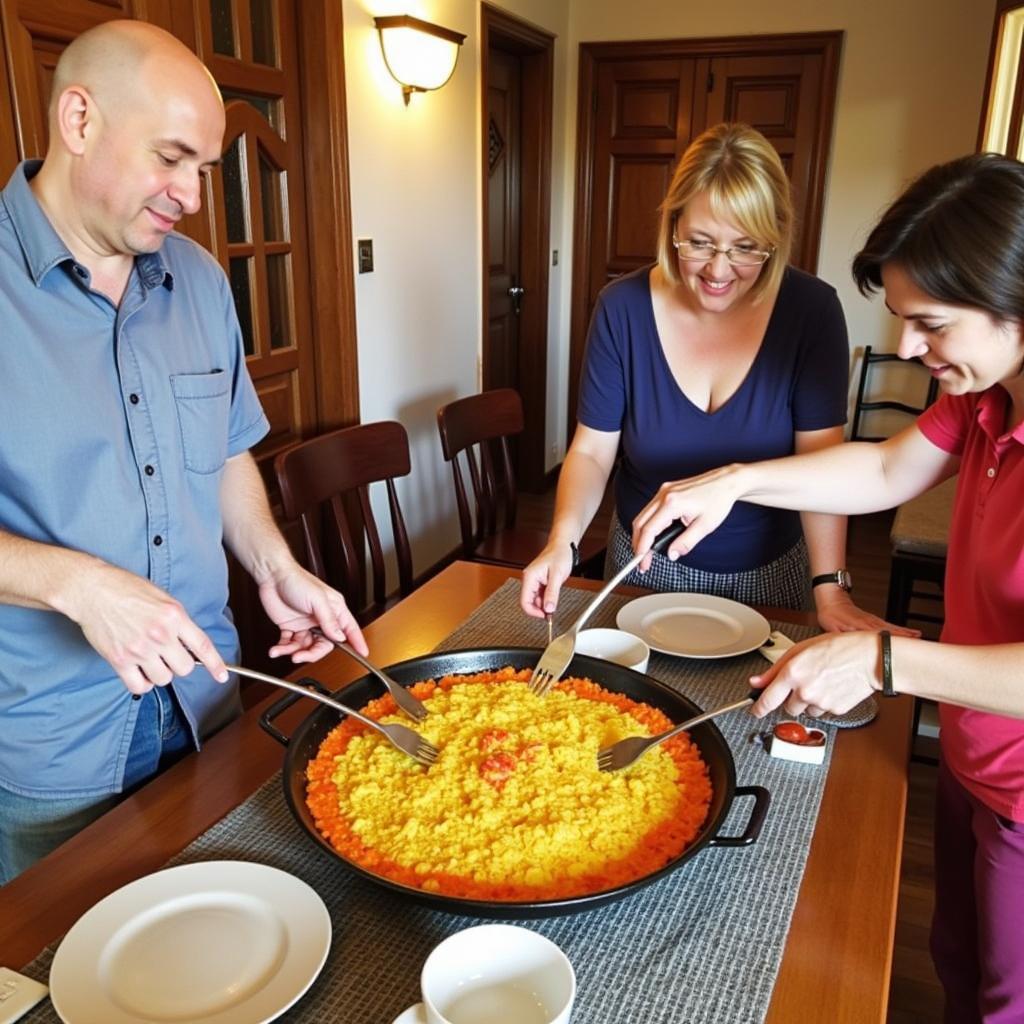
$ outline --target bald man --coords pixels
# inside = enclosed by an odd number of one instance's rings
[[[312,628],[367,649],[341,595],[298,566],[274,523],[250,449],[269,429],[246,369],[241,335],[225,274],[207,252],[172,229],[183,215],[199,210],[204,178],[219,161],[225,124],[221,95],[204,65],[174,37],[143,22],[115,21],[88,31],[68,46],[56,67],[46,158],[19,165],[0,197],[0,380],[4,381],[4,424],[0,436],[0,883],[7,881],[225,723],[238,711],[237,689],[224,664],[238,657],[238,639],[229,612],[224,542],[257,581],[265,611],[281,631],[271,655],[316,661],[331,648]]]

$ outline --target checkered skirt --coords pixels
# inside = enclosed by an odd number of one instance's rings
[[[809,558],[805,541],[802,536],[798,543],[778,558],[763,566],[734,573],[714,573],[675,562],[663,555],[655,554],[650,569],[645,573],[634,570],[622,582],[658,592],[705,593],[731,599],[749,605],[765,605],[803,610],[812,609]],[[609,533],[604,575],[608,580],[633,557],[630,534],[624,529],[618,517],[614,515]]]

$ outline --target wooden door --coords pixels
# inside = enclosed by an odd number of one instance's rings
[[[488,55],[489,70],[487,124],[488,169],[487,186],[488,221],[487,321],[482,356],[482,389],[487,390],[505,387],[521,390],[519,376],[519,326],[524,292],[520,267],[521,150],[520,146],[521,108],[521,71],[519,57],[492,47]]]
[[[517,440],[515,462],[520,490],[538,492],[546,490],[546,422],[548,347],[547,339],[550,250],[551,167],[554,37],[489,4],[481,2],[480,49],[481,174],[487,185],[481,202],[482,303],[481,375],[484,389],[508,385],[519,391],[523,404],[526,427]],[[518,313],[513,310],[508,288],[521,287]]]
[[[825,174],[831,131],[841,32],[802,36],[589,44],[581,45],[579,124],[581,128],[576,203],[570,364],[568,437],[575,429],[578,386],[588,325],[598,293],[612,278],[655,261],[658,210],[676,163],[691,140],[705,128],[727,119],[751,123],[774,144],[793,182],[797,224],[792,263],[812,272],[816,269]]]
[[[821,183],[815,176],[824,173],[826,163],[816,158],[819,143],[829,144],[830,132],[820,141],[818,137],[822,101],[824,61],[822,53],[720,57],[709,61],[705,111],[701,121],[705,128],[724,121],[743,122],[759,130],[777,150],[792,184],[796,220],[791,263],[811,272],[816,270],[821,218]]]
[[[225,101],[226,123],[223,165],[213,184],[213,200],[205,209],[213,240],[213,250],[228,275],[243,334],[248,368],[271,425],[271,432],[254,453],[272,493],[277,493],[271,467],[275,453],[314,432],[316,419],[313,344],[310,321],[310,266],[305,234],[306,204],[294,1],[251,3],[241,0],[214,0],[197,6],[198,53],[216,79]]]
[[[9,89],[0,89],[0,174],[5,182],[19,159],[46,154],[46,111],[54,67],[64,46],[84,30],[111,18],[140,18],[167,28],[193,49],[210,69],[225,96],[227,124],[223,164],[209,180],[201,212],[183,220],[179,228],[212,251],[228,275],[243,332],[248,366],[272,429],[254,453],[276,505],[273,455],[302,438],[359,418],[344,126],[344,102],[340,6],[329,0],[194,0],[0,0],[0,25]],[[259,668],[272,635],[250,579],[232,564],[231,601],[248,665]],[[284,524],[294,550],[303,550],[298,528]],[[304,105],[303,94],[310,95],[310,78],[315,79],[315,96]],[[307,218],[313,204],[318,218]]]
[[[613,278],[651,262],[656,243],[657,209],[668,187],[675,164],[692,137],[692,114],[696,60],[683,58],[658,61],[605,61],[598,66],[593,100],[594,148],[589,248],[592,255],[585,284],[587,309],[591,311],[601,289]]]

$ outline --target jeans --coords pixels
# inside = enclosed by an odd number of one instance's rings
[[[6,883],[116,805],[123,798],[194,748],[190,728],[178,703],[169,687],[156,687],[143,695],[128,754],[122,792],[118,794],[54,799],[23,796],[0,787],[0,885]]]
[[[975,798],[941,764],[938,777],[935,826],[935,868],[936,902],[931,938],[931,952],[946,995],[945,1024],[1020,1024],[1024,1019],[1024,938],[1020,924],[1024,916],[1024,824],[1005,820]]]

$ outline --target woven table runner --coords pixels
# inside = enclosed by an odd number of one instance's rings
[[[758,842],[746,848],[707,848],[666,877],[615,903],[566,917],[516,922],[550,937],[574,964],[579,988],[572,1021],[586,1024],[753,1024],[765,1019],[824,789],[836,729],[829,727],[825,765],[811,766],[769,758],[756,734],[771,725],[734,712],[716,720],[734,755],[738,785],[764,785],[773,800]],[[354,876],[305,837],[284,802],[280,775],[275,777],[191,844],[168,865],[226,859],[252,861],[282,869],[308,882],[320,895],[331,913],[334,941],[326,965],[308,993],[278,1020],[303,1024],[389,1024],[418,998],[419,971],[429,951],[445,936],[481,921],[420,907]],[[748,691],[747,678],[767,665],[757,652],[727,659],[702,661],[652,654],[648,672],[706,709],[737,699]],[[437,649],[545,645],[546,623],[524,617],[518,607],[519,582],[509,580]],[[740,835],[750,815],[752,799],[738,797],[719,835]],[[559,621],[570,623],[592,594],[567,587],[560,598]],[[615,613],[629,599],[613,596],[594,614],[591,625],[614,625]],[[56,943],[24,970],[45,983]],[[59,1020],[48,1000],[24,1019],[31,1024],[53,1024]],[[788,623],[772,623],[793,639],[804,639],[815,631]]]

